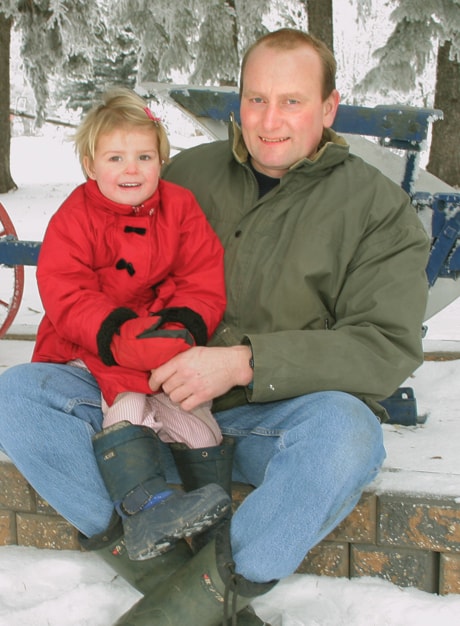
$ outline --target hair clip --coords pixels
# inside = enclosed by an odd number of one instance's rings
[[[161,122],[161,118],[154,116],[152,112],[149,108],[150,107],[144,107],[144,110],[147,115],[155,124],[159,124]]]

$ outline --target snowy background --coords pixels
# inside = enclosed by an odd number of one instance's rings
[[[93,554],[71,551],[52,551],[12,546],[0,547],[0,626],[109,626],[141,596]],[[256,611],[274,626],[444,626],[460,626],[460,595],[441,597],[412,589],[401,589],[385,581],[368,578],[351,580],[301,575],[295,575],[283,581],[272,591],[255,602]],[[407,382],[415,391],[420,415],[426,416],[426,423],[408,427],[384,425],[388,459],[374,486],[378,489],[410,490],[458,497],[460,493],[460,409],[460,360],[425,361]],[[41,240],[49,218],[62,201],[83,178],[65,129],[46,125],[38,135],[25,136],[22,121],[15,120],[11,165],[13,177],[20,189],[13,193],[0,195],[0,201],[6,208],[21,240]],[[392,27],[387,21],[389,6],[383,1],[379,19],[365,25],[350,24],[349,18],[350,2],[334,2],[336,45],[339,68],[339,89],[345,97],[369,65],[372,49],[384,44]],[[43,312],[35,281],[35,267],[26,269],[24,294],[19,312],[10,331],[20,338],[0,340],[0,373],[9,366],[29,360],[33,344],[21,338],[34,333]],[[424,343],[426,351],[460,351],[460,299],[456,301],[428,321],[428,333]],[[168,118],[168,111],[158,111],[167,121],[173,146],[187,145],[206,140],[184,119]],[[365,145],[358,146],[370,160],[375,159],[390,176],[394,173],[395,160]],[[10,296],[11,270],[0,267],[0,299]],[[422,99],[434,88],[432,71],[419,83],[423,85]],[[434,182],[427,176],[420,189]],[[441,183],[434,191],[446,190]],[[377,104],[376,99],[365,104]],[[31,94],[25,89],[24,98]]]

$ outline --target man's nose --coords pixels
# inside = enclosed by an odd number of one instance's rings
[[[263,119],[263,123],[264,127],[268,129],[272,129],[276,128],[280,125],[281,119],[281,114],[279,106],[275,103],[268,103],[264,111]]]

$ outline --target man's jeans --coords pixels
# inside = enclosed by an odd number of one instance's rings
[[[257,487],[244,501],[234,514],[231,532],[233,554],[238,572],[254,582],[263,582],[284,577],[294,572],[308,551],[329,533],[356,505],[365,486],[376,476],[385,456],[381,427],[376,417],[361,401],[346,393],[331,391],[315,393],[279,402],[247,405],[215,414],[223,433],[237,438],[233,478]],[[87,371],[72,366],[42,363],[30,363],[9,368],[0,378],[0,447],[40,495],[65,518],[87,536],[104,531],[108,524],[113,508],[93,455],[92,436],[101,429],[102,417],[100,391],[93,377]],[[164,467],[168,481],[180,482],[168,447],[164,445]]]

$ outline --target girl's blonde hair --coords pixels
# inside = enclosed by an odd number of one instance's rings
[[[117,129],[126,127],[147,128],[154,128],[157,135],[159,156],[162,163],[169,162],[170,144],[165,130],[159,118],[153,115],[143,98],[131,90],[119,87],[111,89],[102,95],[102,102],[94,106],[86,115],[74,135],[75,149],[79,158],[83,171],[86,172],[83,162],[86,157],[93,161],[96,147],[100,135],[111,132]]]

